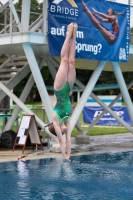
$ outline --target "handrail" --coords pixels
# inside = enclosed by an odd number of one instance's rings
[[[6,32],[6,28],[7,30],[10,26],[10,24],[8,24],[1,32],[0,30],[0,34],[4,33],[5,30]],[[14,24],[15,20],[13,20],[12,22],[12,26]]]
[[[31,30],[43,17],[43,15],[41,15],[29,26],[29,30]]]

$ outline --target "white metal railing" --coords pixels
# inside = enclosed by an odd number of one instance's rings
[[[0,7],[0,14],[3,14],[3,20],[2,22],[1,20],[0,27],[0,34],[3,34],[10,33],[10,34],[14,32],[19,32],[18,25],[15,20],[13,16],[12,12],[8,7],[7,9],[8,4],[7,6],[3,5],[4,6]],[[29,27],[29,31],[30,31],[34,32],[39,30],[39,33],[41,29],[42,31],[43,19],[43,15],[41,13],[31,12],[30,13],[30,17],[34,19],[33,20],[30,25]],[[19,18],[20,18],[21,10],[16,10],[16,11],[18,14]],[[2,18],[0,19],[2,20]],[[20,19],[18,20],[20,21]]]

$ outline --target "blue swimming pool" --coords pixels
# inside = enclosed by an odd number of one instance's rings
[[[17,200],[21,199],[36,200],[78,200],[133,200],[133,152],[126,152],[122,153],[117,153],[97,154],[72,157],[72,163],[62,163],[61,159],[57,158],[53,159],[52,158],[29,161],[23,162],[21,161],[5,163],[0,163],[0,200]]]

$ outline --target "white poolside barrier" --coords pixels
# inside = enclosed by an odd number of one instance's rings
[[[113,95],[101,95],[97,96],[100,100],[108,106],[117,96]],[[86,106],[100,106],[95,100],[90,97],[89,97],[85,105]],[[122,106],[122,98],[118,99],[118,101],[112,106]]]

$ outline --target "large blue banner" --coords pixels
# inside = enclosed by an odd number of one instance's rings
[[[78,28],[76,42],[76,58],[90,59],[95,60],[115,61],[118,62],[126,62],[128,59],[129,50],[130,28],[130,7],[127,5],[101,0],[85,0],[84,2],[80,0],[49,0],[48,17],[48,39],[49,47],[51,55],[56,56],[60,56],[60,52],[64,41],[67,28],[67,25],[72,22],[76,22],[78,24]]]
[[[86,106],[88,107],[84,107],[83,112],[83,118],[84,122],[91,124],[103,111],[104,110],[103,108],[98,106],[99,107],[90,107]],[[128,114],[127,108],[126,107],[122,107],[118,106],[120,107],[112,107],[111,109],[121,118],[130,125],[132,125],[130,118]],[[99,125],[120,125],[120,123],[113,117],[108,113],[107,113],[96,123]]]

